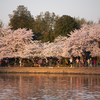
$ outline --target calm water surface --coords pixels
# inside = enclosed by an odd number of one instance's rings
[[[100,100],[100,76],[94,75],[70,75],[52,74],[0,74],[0,100]]]

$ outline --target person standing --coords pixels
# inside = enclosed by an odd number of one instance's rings
[[[21,68],[22,65],[22,60],[20,58],[19,62]]]
[[[96,67],[96,60],[94,58],[93,63],[93,67]]]
[[[39,67],[41,67],[42,61],[43,60],[39,59]]]
[[[73,63],[72,57],[69,59],[70,63],[70,67],[72,67],[72,61]]]
[[[76,62],[77,67],[79,67],[79,59],[77,57]]]
[[[90,57],[90,67],[92,67],[92,59]]]
[[[89,68],[90,63],[90,59],[88,59],[87,62],[88,63],[87,65]]]
[[[58,69],[59,67],[60,62],[58,58],[58,60]]]
[[[34,59],[32,59],[32,67],[34,67]]]
[[[50,57],[49,62],[49,67],[51,67],[52,63],[52,59]]]
[[[5,59],[5,67],[8,67],[8,61],[9,60]]]
[[[46,66],[48,66],[48,59],[46,57]]]

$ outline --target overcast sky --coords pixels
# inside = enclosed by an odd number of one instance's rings
[[[23,6],[28,8],[27,9],[32,13],[30,14],[34,16],[32,17],[34,17],[40,14],[40,12],[46,13],[44,12],[49,11],[50,13],[54,12],[55,14],[60,16],[64,15],[68,15],[72,17],[75,17],[84,18],[88,21],[92,21],[91,20],[95,22],[99,22],[98,21],[100,18],[100,0],[0,0],[0,20],[2,20],[5,26],[7,26],[9,22],[9,16],[7,15],[12,14],[13,14],[13,10],[16,10],[18,5],[25,5]]]

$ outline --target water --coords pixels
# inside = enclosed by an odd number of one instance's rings
[[[0,100],[100,100],[100,76],[94,75],[70,75],[52,74],[0,74]]]

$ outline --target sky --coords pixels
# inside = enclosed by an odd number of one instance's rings
[[[10,19],[8,15],[13,13],[14,10],[17,10],[17,7],[20,5],[24,5],[25,8],[26,6],[29,12],[30,10],[31,15],[35,18],[35,16],[39,15],[41,12],[46,13],[44,12],[49,11],[50,13],[54,12],[55,14],[60,16],[64,15],[68,15],[72,17],[77,17],[75,18],[79,17],[81,20],[81,18],[85,18],[87,22],[88,21],[92,21],[97,23],[100,18],[100,0],[0,0],[0,20],[2,20],[4,24],[4,26],[8,26],[9,21]]]

